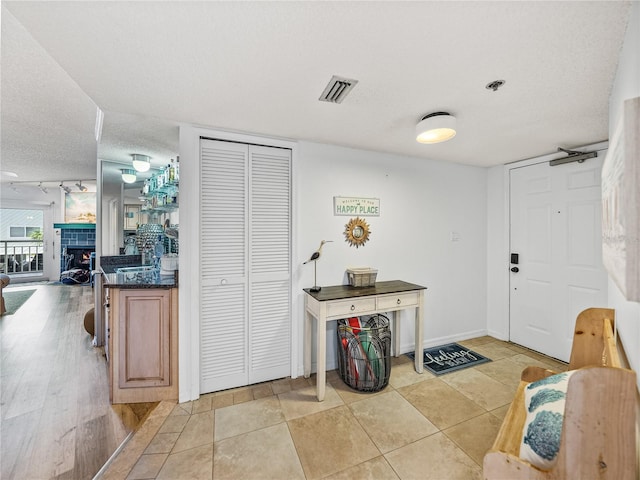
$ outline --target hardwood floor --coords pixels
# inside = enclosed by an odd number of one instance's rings
[[[32,289],[37,290],[15,314],[0,316],[0,402],[1,426],[0,449],[0,478],[5,479],[91,479],[132,431],[156,404],[109,405],[107,367],[103,349],[91,346],[92,337],[85,331],[83,324],[84,315],[93,305],[93,289],[89,286],[75,286],[40,284],[21,284],[9,287],[6,291]]]

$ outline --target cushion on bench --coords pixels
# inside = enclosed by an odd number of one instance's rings
[[[535,382],[530,383],[525,389],[524,394],[526,417],[523,429],[519,457],[544,470],[552,469],[556,461],[559,449],[565,408],[565,402],[568,383],[573,371],[569,371],[547,377]]]

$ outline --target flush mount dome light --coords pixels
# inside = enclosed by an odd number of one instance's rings
[[[130,184],[136,182],[137,179],[135,170],[129,169],[122,169],[121,171],[121,175],[123,182]]]
[[[434,112],[423,117],[416,127],[416,139],[419,143],[432,144],[443,142],[452,139],[456,134],[456,118],[447,112]]]
[[[136,154],[132,154],[133,159],[132,164],[136,171],[141,172],[147,172],[150,168],[150,157],[146,155]]]

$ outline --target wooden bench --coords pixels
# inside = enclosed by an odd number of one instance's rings
[[[484,458],[483,472],[485,480],[543,480],[592,480],[634,480],[636,475],[636,376],[634,371],[621,368],[613,330],[615,312],[611,309],[591,308],[580,313],[576,320],[569,370],[577,370],[569,379],[566,396],[564,418],[556,464],[549,470],[543,470],[520,458],[519,454],[526,414],[524,399],[524,389],[530,383],[557,373],[538,367],[528,367],[523,371],[518,389],[493,445]]]

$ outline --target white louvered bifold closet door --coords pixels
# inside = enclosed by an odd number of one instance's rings
[[[201,235],[200,287],[201,311],[201,394],[290,375],[290,341],[291,322],[290,279],[290,214],[291,150],[202,139],[201,144],[201,200],[200,213]]]

